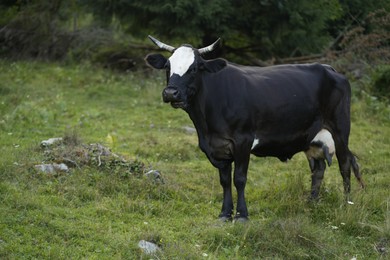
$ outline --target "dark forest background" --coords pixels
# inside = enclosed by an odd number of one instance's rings
[[[224,42],[214,57],[221,56],[236,62],[261,66],[282,63],[335,60],[341,57],[349,58],[348,66],[355,68],[357,63],[388,63],[390,55],[390,1],[386,0],[246,0],[242,1],[232,0],[162,0],[158,1],[144,0],[123,0],[119,1],[105,0],[1,0],[0,5],[0,57],[23,59],[28,58],[50,60],[79,61],[86,60],[106,66],[126,70],[143,67],[142,56],[156,48],[146,39],[149,34],[171,45],[190,43],[196,47],[201,47],[212,43],[220,36]]]

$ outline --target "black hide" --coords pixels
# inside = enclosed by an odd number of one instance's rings
[[[186,104],[181,107],[188,113],[196,128],[199,140],[199,146],[214,166],[219,170],[224,196],[220,218],[224,220],[232,219],[233,205],[231,187],[233,181],[238,193],[235,219],[246,220],[248,215],[244,191],[250,154],[263,157],[274,156],[285,162],[295,154],[308,149],[312,140],[321,129],[326,129],[331,133],[335,143],[337,157],[346,193],[350,192],[350,183],[351,167],[363,187],[363,184],[355,158],[348,147],[350,128],[350,86],[346,78],[327,65],[315,64],[274,66],[261,68],[236,65],[229,63],[222,59],[206,61],[198,55],[190,71],[181,77],[173,74],[174,84],[168,78],[168,86],[176,88],[180,93],[182,99],[174,101],[177,108],[180,100]],[[311,158],[312,186],[312,197],[317,198],[325,167],[324,158]],[[162,68],[162,63],[168,61],[164,58],[155,56],[146,59],[153,67]],[[186,97],[187,90],[191,88],[191,97]],[[234,162],[234,176],[230,174]],[[255,138],[259,144],[254,145]]]

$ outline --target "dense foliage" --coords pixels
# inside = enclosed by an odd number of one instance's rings
[[[389,10],[390,2],[385,0],[370,1],[338,0],[299,0],[295,1],[281,0],[248,0],[244,1],[226,0],[207,1],[203,0],[170,0],[156,1],[134,0],[121,1],[99,0],[78,0],[66,1],[62,0],[46,1],[42,0],[26,1],[7,0],[0,3],[0,40],[2,47],[0,51],[4,55],[26,56],[59,59],[70,56],[77,59],[91,56],[103,46],[113,45],[127,41],[142,43],[149,33],[171,43],[190,42],[198,46],[209,44],[219,37],[224,38],[224,53],[248,53],[262,59],[279,58],[317,53],[329,48],[336,49],[342,48],[340,43],[345,33],[356,25],[362,26],[368,34],[372,28],[365,23],[368,14],[378,9]]]

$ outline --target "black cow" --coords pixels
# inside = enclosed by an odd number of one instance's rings
[[[355,157],[348,147],[350,128],[350,86],[346,78],[327,65],[316,64],[296,65],[283,65],[267,67],[254,67],[232,64],[223,59],[204,60],[201,55],[214,49],[219,42],[219,38],[214,44],[197,50],[190,45],[183,45],[176,49],[149,36],[152,41],[161,48],[173,53],[169,60],[160,54],[149,54],[145,61],[154,68],[167,70],[167,87],[162,91],[163,102],[170,102],[174,108],[181,108],[188,113],[196,128],[201,149],[207,156],[209,160],[219,171],[221,184],[223,188],[223,202],[220,220],[232,220],[233,206],[231,184],[232,180],[231,169],[234,161],[234,183],[238,195],[235,219],[239,221],[247,220],[248,214],[244,192],[250,154],[262,157],[269,156],[276,157],[285,162],[298,152],[304,151],[307,156],[312,174],[311,198],[317,199],[326,166],[325,161],[330,165],[332,161],[332,154],[336,153],[346,194],[350,193],[350,184],[351,168],[363,188],[364,186]]]

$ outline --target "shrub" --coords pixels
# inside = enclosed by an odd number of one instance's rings
[[[390,99],[390,66],[383,66],[378,69],[373,75],[373,77],[372,94],[380,99],[389,101]]]

